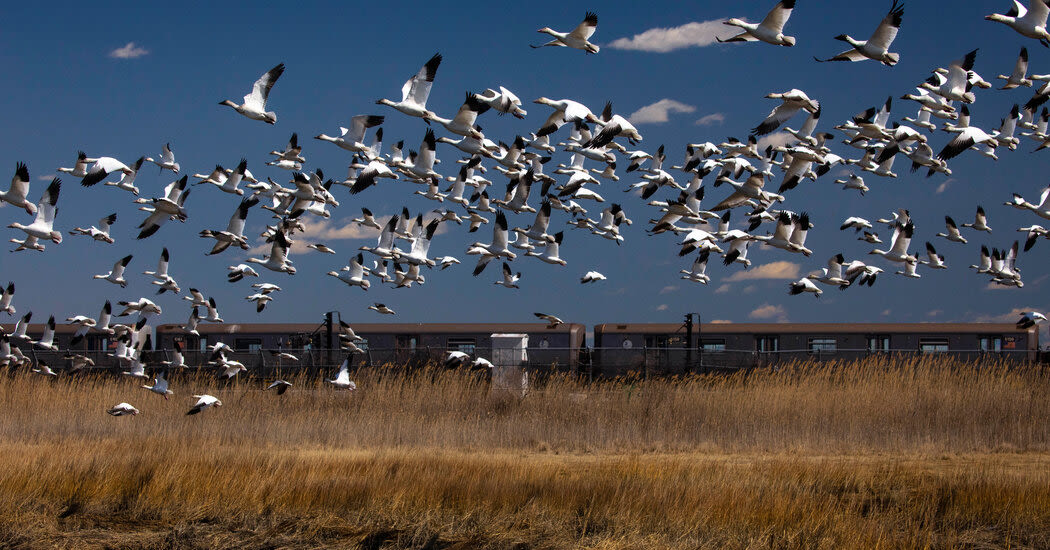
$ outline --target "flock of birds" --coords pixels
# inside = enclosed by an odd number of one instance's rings
[[[502,265],[494,285],[517,289],[524,275],[512,266],[531,259],[562,267],[566,228],[619,244],[625,241],[620,228],[634,224],[621,204],[603,197],[595,188],[634,174],[641,180],[623,189],[641,197],[652,211],[647,234],[677,236],[680,256],[693,258],[680,279],[702,284],[711,282],[706,267],[713,254],[728,268],[749,269],[748,249],[759,245],[809,257],[806,236],[814,226],[808,214],[784,208],[804,180],[818,181],[838,166],[847,176],[834,183],[862,195],[870,188],[862,176],[894,179],[893,164],[898,158],[930,176],[953,173],[948,162],[963,153],[996,159],[1005,150],[1016,150],[1025,139],[1039,150],[1050,146],[1050,110],[1042,106],[1050,97],[1050,75],[1028,75],[1028,51],[1022,47],[1011,74],[998,76],[1004,90],[1036,86],[1035,94],[1023,106],[1015,105],[994,131],[971,125],[969,108],[977,102],[976,91],[993,86],[973,70],[977,49],[938,69],[901,99],[918,103],[916,116],[892,122],[893,96],[834,127],[858,158],[831,152],[837,136],[821,125],[821,103],[798,88],[766,96],[780,102],[746,139],[686,144],[681,165],[667,166],[664,145],[650,152],[637,147],[644,137],[626,117],[616,114],[608,102],[597,116],[586,104],[570,99],[536,98],[546,116],[534,132],[503,142],[486,138],[478,119],[490,110],[526,120],[523,101],[505,87],[467,94],[452,119],[441,117],[426,105],[443,57],[435,53],[402,87],[400,100],[382,99],[376,102],[427,125],[418,150],[405,153],[403,140],[384,151],[383,114],[358,114],[334,136],[315,136],[350,153],[346,178],[328,178],[320,167],[309,171],[296,133],[283,147],[270,152],[269,168],[291,171],[290,188],[269,177],[256,179],[243,158],[232,170],[219,165],[209,172],[184,175],[169,143],[157,159],[143,156],[129,165],[111,156],[91,157],[81,151],[72,168],[58,168],[88,188],[100,183],[130,193],[145,215],[137,227],[139,240],[155,236],[168,221],[188,221],[187,200],[195,186],[240,198],[226,226],[200,230],[200,237],[214,242],[206,255],[251,249],[245,221],[256,209],[269,211],[275,221],[262,231],[270,253],[228,267],[229,283],[260,277],[254,266],[275,274],[296,274],[289,250],[305,219],[331,218],[340,185],[352,196],[366,197],[372,187],[398,185],[440,207],[413,216],[407,208],[381,222],[367,207],[351,223],[379,232],[375,246],[363,246],[344,266],[326,273],[353,288],[385,283],[401,289],[425,284],[428,271],[449,269],[461,261],[452,255],[432,256],[430,249],[442,223],[465,224],[472,233],[491,223],[492,240],[472,242],[463,252],[477,258],[472,275],[479,276],[492,261]],[[911,249],[918,222],[903,208],[873,222],[851,215],[839,227],[873,246],[885,243],[874,227],[887,227],[889,246],[870,250],[904,277],[919,279],[925,271],[949,267],[930,239],[921,254]],[[112,354],[130,366],[124,374],[144,379],[151,321],[162,313],[161,306],[146,298],[116,302],[125,309],[117,317],[138,315],[137,322],[115,323],[108,299],[97,319],[77,314],[66,321],[79,327],[70,348],[92,331],[109,335],[118,345]],[[24,233],[15,251],[41,251],[64,240],[55,224],[62,182],[54,177],[36,203],[31,202],[29,167],[19,162],[8,191],[0,193],[0,201],[23,209],[34,221],[8,225]],[[824,287],[872,286],[884,268],[835,252],[820,271],[790,283],[788,293],[821,295]],[[890,51],[905,12],[896,0],[867,41],[839,35],[851,48],[819,62],[874,60],[893,67],[901,55]],[[755,42],[794,47],[796,38],[783,34],[796,2],[781,0],[759,24],[731,18],[724,23],[741,31],[723,42]],[[1001,286],[1022,287],[1019,240],[996,247],[982,246],[973,270]],[[39,340],[26,335],[32,312],[26,312],[10,334],[0,335],[0,365],[34,365],[15,343],[54,351],[54,315]],[[1046,24],[1050,0],[1034,0],[1028,9],[1016,2],[1011,12],[986,17],[1050,47]],[[261,76],[241,102],[221,101],[242,116],[274,125],[278,115],[266,109],[269,96],[286,68],[282,62]],[[539,46],[569,47],[597,55],[599,46],[589,41],[597,29],[598,15],[590,12],[572,32],[539,29],[553,39]],[[983,206],[977,205],[973,223],[958,224],[948,215],[938,239],[960,244],[992,230]],[[191,287],[186,332],[195,335],[200,322],[222,323],[215,299]],[[157,197],[143,198],[135,182],[145,162],[177,177]],[[144,272],[160,294],[182,292],[169,267],[170,255],[164,247],[155,270]],[[111,246],[118,213],[108,213],[94,226],[67,231]],[[1049,186],[1034,203],[1016,194],[1004,204],[1050,220]],[[148,390],[166,396],[171,394],[164,372],[185,365],[179,348],[170,360],[147,365],[161,370]],[[218,343],[210,360],[229,378],[246,369]],[[124,255],[98,280],[125,287],[132,255]],[[260,281],[248,297],[261,312],[282,288]],[[1034,224],[1021,228],[1026,253],[1050,231]],[[789,144],[759,148],[758,139],[779,129],[793,136]],[[15,284],[9,283],[0,297],[0,312],[14,316]],[[486,362],[453,351],[448,363],[486,367]],[[331,384],[353,390],[346,360]],[[202,395],[188,415],[222,404],[214,396]],[[358,337],[343,323],[340,342],[352,354]],[[710,207],[702,207],[706,192],[728,188],[728,195]],[[940,128],[951,137],[936,154],[930,140]],[[70,352],[71,372],[89,365],[90,358]],[[589,269],[579,280],[589,285],[607,279],[602,273]],[[1030,326],[1047,319],[1037,312],[1027,312],[1017,324]],[[135,407],[121,402],[109,414],[137,414]],[[558,150],[569,154],[567,163],[554,165],[549,161]],[[319,254],[337,254],[323,242],[308,245]],[[391,308],[378,302],[368,309],[394,316]],[[554,327],[562,321],[551,314],[535,313]],[[784,126],[798,114],[804,117],[798,130]],[[282,394],[290,384],[279,380],[269,386]],[[446,144],[446,164],[438,160],[438,144]],[[497,193],[494,179],[506,178],[505,191]],[[33,372],[56,373],[39,361]],[[731,228],[734,214],[748,229]],[[511,215],[532,221],[515,227]],[[765,185],[778,181],[775,193]]]

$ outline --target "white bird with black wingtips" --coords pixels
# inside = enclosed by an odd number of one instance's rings
[[[589,54],[597,54],[600,50],[600,46],[589,41],[590,38],[596,30],[598,22],[598,18],[596,14],[592,12],[587,12],[582,22],[571,32],[562,32],[556,31],[548,27],[541,28],[537,32],[548,34],[554,38],[550,41],[539,46],[533,45],[529,46],[536,49],[546,46],[567,47],[582,50]]]
[[[243,97],[243,104],[238,104],[230,100],[224,100],[218,104],[228,106],[244,116],[251,119],[265,122],[269,124],[275,124],[277,118],[275,113],[266,111],[266,104],[270,93],[275,83],[285,70],[285,65],[282,62],[265,73],[253,84],[252,91]]]
[[[103,274],[94,275],[92,279],[100,280],[104,280],[122,287],[122,288],[126,288],[127,282],[124,276],[124,272],[128,264],[133,256],[129,254],[116,262],[110,272]]]

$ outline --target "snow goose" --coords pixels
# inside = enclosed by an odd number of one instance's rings
[[[371,211],[367,208],[361,207],[362,215],[360,218],[355,218],[351,219],[351,223],[355,223],[364,227],[370,227],[379,230],[383,228],[379,225]]]
[[[795,4],[795,0],[780,0],[768,13],[760,24],[748,23],[736,17],[723,22],[726,25],[738,27],[744,30],[737,35],[724,40],[716,37],[717,42],[745,42],[762,41],[770,44],[790,47],[796,44],[795,37],[784,35],[783,30],[789,19]]]
[[[426,105],[438,68],[442,60],[442,56],[437,52],[418,72],[405,82],[402,88],[402,98],[400,102],[396,102],[386,99],[377,100],[377,104],[390,106],[406,115],[423,118],[427,115],[434,115],[434,113],[427,110]]]
[[[1045,0],[1031,0],[1028,10],[1019,2],[1014,0],[1012,9],[1006,14],[992,14],[985,17],[986,20],[1003,23],[1025,37],[1037,39],[1045,46],[1050,46],[1050,34],[1047,30],[1046,25],[1050,7]]]
[[[288,250],[291,244],[284,231],[277,231],[275,235],[270,255],[264,259],[251,257],[246,260],[247,262],[260,264],[267,269],[277,272],[282,272],[293,276],[296,272],[296,268],[292,266],[288,259]]]
[[[411,249],[407,252],[399,249],[394,249],[393,259],[399,262],[407,263],[411,265],[425,265],[432,268],[435,264],[434,260],[428,258],[429,250],[433,238],[440,225],[440,220],[436,219],[432,220],[424,226],[422,222],[422,214],[420,214],[417,219],[413,232],[413,236]]]
[[[551,134],[565,124],[570,123],[575,125],[576,122],[588,122],[603,125],[604,121],[599,119],[582,103],[569,99],[552,100],[546,97],[540,97],[533,102],[554,108],[554,111],[543,124],[537,132],[537,136],[545,136]]]
[[[1024,247],[1024,251],[1029,251],[1035,244],[1038,238],[1042,237],[1050,240],[1050,231],[1038,225],[1031,225],[1033,226],[1020,228],[1016,231],[1028,233],[1027,234]],[[0,306],[2,306],[4,302],[0,301]],[[4,310],[0,307],[0,311]]]
[[[607,277],[600,273],[596,271],[588,271],[580,280],[581,284],[594,283],[594,282],[603,281],[607,279]]]
[[[904,265],[904,270],[899,270],[895,271],[895,274],[904,276],[904,277],[917,279],[922,277],[917,272],[917,265],[921,262],[910,263],[912,262],[906,262]]]
[[[201,238],[213,238],[217,242],[206,255],[213,255],[221,253],[234,244],[244,250],[249,249],[244,232],[244,228],[247,215],[250,208],[259,202],[258,198],[252,196],[241,201],[235,212],[231,217],[226,230],[203,230],[199,233]]]
[[[892,239],[890,249],[885,251],[878,249],[874,249],[868,254],[879,255],[889,261],[896,263],[913,263],[917,261],[916,257],[908,253],[908,249],[914,232],[914,224],[909,222],[896,228]]]
[[[429,181],[427,191],[417,190],[413,194],[419,195],[428,200],[432,200],[440,203],[444,202],[446,195],[440,192],[439,187],[440,179],[436,177],[431,177]]]
[[[16,309],[11,305],[15,290],[15,286],[13,282],[9,282],[5,288],[0,289],[0,312],[4,312],[10,315],[14,315],[16,313]]]
[[[337,388],[350,390],[352,391],[356,389],[356,385],[349,377],[349,366],[350,358],[349,356],[345,358],[336,374],[335,378],[326,380],[328,382]]]
[[[442,118],[431,112],[426,113],[423,118],[428,121],[434,121],[441,125],[450,132],[462,136],[468,136],[478,140],[483,139],[483,135],[475,126],[476,118],[490,108],[488,104],[482,101],[474,94],[466,92],[465,100],[458,110],[455,116],[451,119]]]
[[[1020,87],[1032,87],[1034,82],[1026,77],[1029,63],[1029,59],[1028,52],[1026,47],[1022,47],[1012,73],[1008,76],[1006,75],[998,75],[997,79],[1006,81],[1001,89],[1005,90]]]
[[[545,248],[541,251],[527,251],[525,255],[535,257],[546,263],[563,266],[567,265],[567,262],[559,257],[561,244],[564,236],[564,232],[558,232],[552,236],[553,240],[545,243]]]
[[[73,348],[79,344],[90,330],[97,325],[97,320],[83,315],[74,315],[66,319],[67,323],[77,328],[70,340],[68,347]]]
[[[1039,312],[1033,311],[1021,313],[1021,318],[1017,321],[1016,325],[1018,329],[1027,329],[1039,324],[1047,321],[1047,317]]]
[[[157,374],[152,385],[142,385],[142,387],[160,395],[166,400],[168,399],[167,395],[174,395],[174,392],[169,389],[169,384],[166,378],[166,371],[162,371]]]
[[[297,171],[302,169],[302,164],[296,161],[285,160],[283,159],[281,160],[271,161],[264,164],[271,166],[274,166],[281,169],[292,171]]]
[[[194,288],[189,289],[190,296],[183,297],[184,300],[191,301],[191,306],[202,306],[206,304],[206,300],[202,293],[198,289]]]
[[[201,319],[203,321],[215,323],[224,323],[223,319],[219,315],[214,297],[209,297],[208,302],[206,305],[206,316]]]
[[[516,254],[509,249],[509,238],[508,223],[505,214],[498,210],[493,229],[493,239],[491,243],[473,242],[467,251],[467,255],[477,255],[481,256],[477,265],[474,270],[473,275],[476,276],[482,272],[489,261],[493,259],[503,257],[512,260],[516,258]]]
[[[347,266],[340,271],[330,271],[326,274],[337,278],[350,286],[356,286],[360,287],[364,290],[368,290],[370,283],[365,272],[363,254],[359,253],[356,257],[350,259]]]
[[[796,282],[789,283],[789,295],[798,295],[807,292],[814,294],[815,298],[819,298],[823,292],[813,281],[807,278],[803,278]]]
[[[384,304],[377,302],[367,308],[367,309],[375,311],[378,313],[388,315],[396,315],[395,311],[391,309]]]
[[[541,313],[538,312],[533,314],[536,317],[547,322],[548,324],[547,328],[552,329],[556,328],[560,325],[564,324],[564,321],[559,318],[551,314]]]
[[[861,237],[857,238],[870,244],[883,244],[877,233],[870,232],[864,231]]]
[[[257,289],[259,293],[268,294],[272,294],[270,293],[281,291],[281,287],[271,283],[254,283],[250,286]]]
[[[820,107],[819,103],[809,98],[802,90],[792,89],[786,92],[767,94],[766,99],[779,99],[783,102],[772,110],[765,120],[753,129],[751,133],[756,136],[766,135],[777,129],[785,122],[803,109],[810,113],[815,113]]]
[[[947,70],[946,76],[936,72],[926,81],[919,86],[951,101],[959,101],[966,104],[971,104],[975,102],[975,96],[972,91],[968,91],[971,87],[968,78],[974,64],[978,50],[975,49],[966,54],[963,58],[952,62]]]
[[[135,174],[132,169],[117,159],[110,157],[99,157],[87,171],[81,181],[81,185],[85,187],[90,187],[104,180],[112,173],[119,171],[126,175]]]
[[[197,401],[193,407],[185,415],[195,415],[209,408],[222,406],[222,402],[215,397],[207,394],[202,395],[193,395],[193,398],[197,399]]]
[[[126,288],[127,282],[123,275],[126,267],[132,258],[132,255],[127,255],[115,263],[111,271],[105,274],[94,275],[92,279],[100,280],[104,280],[122,287],[122,288]]]
[[[266,111],[266,103],[270,92],[274,85],[285,69],[285,65],[281,63],[264,73],[253,85],[252,91],[243,97],[243,103],[239,105],[230,100],[224,100],[218,104],[229,106],[244,116],[253,120],[258,120],[271,124],[275,124],[277,118],[275,113]]]
[[[182,178],[168,185],[164,190],[165,195],[161,198],[145,199],[137,199],[137,203],[152,203],[152,208],[144,208],[151,214],[138,226],[141,230],[136,239],[147,238],[157,232],[162,225],[170,219],[177,219],[183,222],[188,216],[187,212],[183,206],[191,191],[186,189],[187,176],[183,176]]]
[[[501,279],[495,282],[494,284],[502,286],[506,288],[517,289],[520,287],[516,284],[521,278],[521,272],[514,273],[507,262],[503,262],[502,267],[502,274]]]
[[[572,31],[567,33],[556,31],[548,27],[541,28],[536,32],[547,34],[553,37],[553,40],[538,46],[529,44],[534,50],[545,46],[567,47],[582,50],[589,54],[595,54],[599,52],[600,48],[597,44],[592,43],[588,40],[595,33],[598,22],[597,14],[590,12],[586,12],[585,17],[581,23]]]
[[[443,256],[434,259],[434,260],[441,270],[447,269],[453,265],[457,265],[461,263],[457,258],[450,256]]]
[[[743,264],[745,269],[749,268],[752,262],[747,258],[747,254],[751,240],[753,240],[751,235],[739,230],[728,231],[722,241],[730,244],[729,248],[723,255],[723,265],[730,266],[734,263]]]
[[[112,416],[138,415],[140,411],[138,409],[126,402],[122,402],[105,411]]]
[[[158,266],[156,271],[144,271],[143,274],[148,275],[158,280],[162,281],[166,280],[170,277],[168,273],[168,268],[170,260],[170,255],[167,248],[165,246],[158,261]]]
[[[245,180],[245,176],[247,172],[247,160],[242,158],[236,168],[228,175],[224,174],[225,177],[213,179],[209,178],[199,182],[195,185],[206,183],[210,183],[222,191],[227,193],[240,195],[244,195],[244,190],[239,188],[239,185]]]
[[[175,161],[174,154],[170,146],[170,143],[166,143],[162,149],[162,153],[159,160],[155,160],[151,157],[145,157],[145,161],[151,162],[159,166],[161,172],[166,169],[171,170],[174,174],[178,174],[180,169],[179,163]]]
[[[51,315],[48,321],[45,325],[44,330],[40,338],[34,341],[32,340],[29,342],[36,347],[46,350],[53,351],[57,351],[58,347],[54,341],[56,325],[54,315]]]
[[[937,126],[930,121],[931,111],[925,107],[920,107],[916,117],[903,117],[905,121],[931,132],[936,130]]]
[[[32,369],[32,372],[35,373],[48,376],[56,377],[59,375],[52,370],[50,366],[45,362],[41,360],[37,360],[37,368]]]
[[[859,190],[862,196],[871,189],[866,185],[862,177],[854,175],[852,172],[847,179],[840,179],[834,180],[835,184],[843,185],[843,189],[854,189]]]
[[[395,233],[400,216],[395,215],[390,218],[380,233],[376,247],[363,246],[358,249],[367,251],[378,256],[382,259],[391,259],[393,255]]]
[[[894,0],[889,11],[870,38],[866,41],[858,41],[846,34],[838,35],[834,39],[846,42],[851,45],[851,49],[840,53],[831,58],[817,61],[850,61],[854,62],[869,59],[875,60],[892,67],[899,62],[900,55],[888,51],[898,32],[902,21],[903,11],[903,5],[898,5],[898,0]]]
[[[302,147],[298,143],[298,138],[297,133],[293,133],[283,151],[272,150],[269,154],[275,156],[277,161],[286,160],[301,163],[305,162],[305,158],[301,156]]]
[[[0,191],[0,205],[6,202],[23,209],[30,215],[36,214],[36,206],[29,202],[27,198],[29,190],[29,175],[27,167],[23,162],[17,162],[16,169],[11,184],[7,192]]]
[[[840,253],[828,259],[827,267],[822,268],[821,274],[808,275],[806,278],[815,282],[831,286],[842,288],[849,286],[851,284],[848,279],[843,277],[843,265],[845,262],[844,256]]]
[[[228,266],[228,282],[233,283],[239,282],[241,280],[245,277],[259,277],[259,273],[246,264],[238,264],[234,266]],[[202,295],[194,289],[190,289],[194,296],[194,306],[199,305],[203,306],[207,304]],[[199,303],[198,302],[198,297],[200,298]]]
[[[322,253],[329,254],[336,254],[336,252],[327,246],[321,243],[314,243],[314,244],[307,245],[306,249],[307,248],[312,249]]]
[[[845,230],[848,228],[853,228],[855,232],[859,232],[863,229],[868,229],[872,228],[872,224],[868,221],[859,217],[849,217],[841,224],[840,230]]]
[[[314,137],[316,139],[332,143],[345,150],[352,152],[364,153],[371,150],[371,146],[364,143],[364,136],[367,129],[378,126],[384,123],[385,117],[377,115],[357,115],[351,118],[350,128],[340,127],[340,135],[336,137],[329,136],[323,133]]]
[[[32,340],[27,336],[27,332],[32,315],[31,311],[20,317],[14,329],[11,334],[7,335],[13,340],[27,342]]]
[[[181,328],[186,332],[195,336],[199,336],[197,328],[201,319],[199,313],[198,307],[194,306],[191,311],[190,316],[186,324]]]
[[[246,297],[245,300],[256,302],[256,309],[257,313],[261,313],[264,309],[269,301],[273,301],[273,297],[268,295],[259,293],[255,293]]]
[[[944,146],[944,148],[938,153],[937,158],[944,161],[949,160],[957,156],[966,150],[978,144],[985,144],[994,148],[998,143],[995,138],[979,128],[975,127],[966,127],[960,131],[956,137]]]
[[[387,178],[396,180],[400,178],[385,163],[375,160],[370,162],[358,175],[350,190],[351,194],[357,194],[371,186],[375,185],[378,178]]]
[[[536,214],[536,218],[528,228],[514,228],[514,231],[532,240],[549,242],[553,241],[553,237],[547,233],[551,214],[552,206],[550,200],[544,200],[540,208]]]
[[[280,379],[273,382],[266,387],[267,390],[275,389],[278,396],[279,395],[283,395],[292,385],[291,383],[286,381],[282,379]]]
[[[918,262],[935,269],[947,269],[947,266],[944,262],[944,256],[938,254],[934,247],[930,242],[926,242],[926,246],[927,260],[921,260]]]
[[[710,210],[716,212],[740,206],[751,200],[765,204],[771,204],[775,201],[784,201],[784,196],[764,191],[765,179],[763,175],[751,175],[743,184],[727,178],[720,178],[714,183],[715,188],[723,183],[728,183],[735,191],[725,199]]]
[[[604,147],[610,144],[615,137],[624,137],[633,145],[642,140],[642,137],[635,127],[628,120],[617,114],[613,114],[611,102],[607,102],[602,113],[601,118],[605,123],[600,132],[581,145],[586,149],[595,149]]]
[[[28,243],[29,239],[49,240],[57,244],[62,243],[62,233],[53,229],[61,185],[61,180],[54,177],[42,195],[37,204],[35,221],[28,226],[15,222],[7,227],[23,230],[28,236],[23,246],[27,248],[37,243]]]
[[[681,270],[679,273],[683,275],[679,278],[697,283],[706,284],[710,281],[710,277],[705,272],[709,257],[710,252],[705,250],[699,253],[697,257],[694,261],[690,270]]]
[[[987,224],[987,219],[982,206],[978,206],[975,217],[974,223],[965,223],[961,226],[969,228],[979,231],[983,231],[989,233],[993,232]]]
[[[622,207],[618,204],[614,204],[603,210],[600,218],[597,222],[591,223],[591,233],[616,242],[618,246],[624,242],[624,238],[620,233],[620,227],[624,219],[622,215]]]
[[[90,165],[98,160],[97,158],[90,158],[82,151],[78,151],[78,158],[73,168],[68,168],[60,167],[56,170],[59,172],[67,173],[76,178],[82,178],[86,176],[89,165]]]
[[[500,86],[498,92],[492,89],[486,89],[483,93],[475,94],[479,99],[498,112],[502,114],[510,113],[517,118],[522,119],[527,115],[527,111],[521,108],[522,102],[517,96],[505,87]]]
[[[953,219],[949,216],[945,216],[946,229],[947,233],[937,233],[936,236],[941,237],[953,242],[957,242],[963,244],[967,244],[968,241],[961,234],[961,233]]]
[[[96,241],[112,244],[114,241],[110,236],[110,227],[116,220],[116,213],[113,213],[99,220],[98,227],[93,226],[86,228],[77,227],[68,233],[71,235],[84,235],[92,237]]]

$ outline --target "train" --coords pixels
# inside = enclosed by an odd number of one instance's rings
[[[1046,360],[1039,347],[1039,326],[1023,329],[1009,323],[701,323],[689,315],[683,323],[604,323],[591,326],[568,322],[554,326],[544,323],[355,323],[352,328],[360,338],[355,345],[360,349],[349,357],[355,366],[382,365],[414,366],[443,360],[449,351],[460,351],[472,356],[492,357],[494,334],[514,334],[524,337],[527,361],[524,366],[536,372],[569,373],[593,377],[668,375],[711,370],[765,367],[801,359],[815,361],[861,358],[876,354],[891,355],[947,354],[962,359],[993,357],[1016,363]],[[179,324],[156,325],[151,336],[155,355],[165,356],[179,343],[189,365],[206,365],[210,348],[220,342],[233,349],[233,357],[251,368],[298,367],[321,368],[338,364],[348,355],[339,349],[340,325],[327,315],[321,323],[231,323],[198,325],[197,334],[189,334]],[[47,357],[59,365],[65,353],[74,352],[93,358],[96,368],[118,366],[108,352],[115,344],[105,333],[91,332],[72,350],[68,345],[77,327],[62,323],[56,327],[55,341],[61,352],[32,351],[36,357]],[[291,353],[301,360],[295,366],[278,357],[276,351]],[[44,326],[32,323],[27,333],[32,337],[42,333]],[[13,325],[0,325],[6,334],[13,330]]]

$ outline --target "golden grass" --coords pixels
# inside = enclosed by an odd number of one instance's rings
[[[971,365],[928,359],[796,366],[733,376],[582,384],[566,378],[553,378],[521,399],[491,392],[485,383],[466,372],[377,370],[356,372],[357,392],[332,391],[316,378],[294,378],[295,387],[283,397],[262,391],[259,379],[224,386],[194,373],[173,377],[171,401],[138,388],[140,382],[105,375],[53,380],[19,372],[0,380],[0,547],[381,547],[686,548],[1050,548],[1050,383],[1039,366]],[[191,392],[217,395],[225,406],[187,418]],[[103,410],[125,400],[144,411],[137,417],[111,418]]]

